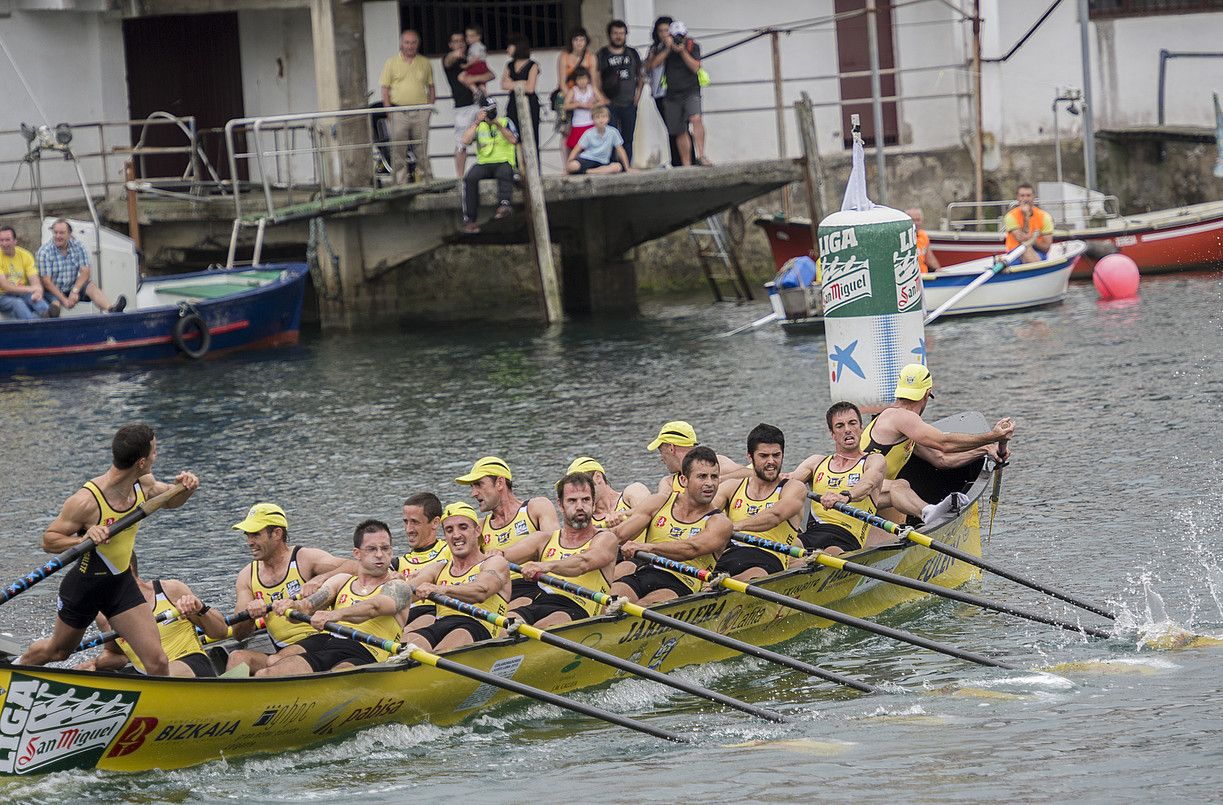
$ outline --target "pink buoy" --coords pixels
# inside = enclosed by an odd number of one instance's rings
[[[1126,299],[1136,296],[1140,280],[1139,271],[1134,260],[1120,253],[1116,253],[1105,256],[1098,260],[1094,268],[1092,277],[1094,286],[1103,300]]]

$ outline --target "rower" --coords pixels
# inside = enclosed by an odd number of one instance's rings
[[[747,442],[749,465],[754,473],[748,479],[723,481],[712,504],[727,513],[737,532],[744,532],[791,546],[799,546],[807,487],[801,480],[781,478],[785,441],[784,433],[776,426],[761,423],[749,432]],[[747,545],[731,544],[719,557],[715,570],[745,581],[778,572],[786,568],[790,557],[774,551]]]
[[[512,471],[504,461],[494,456],[478,459],[469,473],[456,479],[457,483],[471,486],[471,493],[481,511],[487,513],[480,525],[483,553],[502,551],[532,532],[541,531],[549,533],[559,527],[556,512],[549,500],[542,496],[530,498],[525,504],[512,491]],[[516,606],[528,603],[542,593],[538,586],[513,572],[511,604]]]
[[[1032,263],[1047,259],[1048,253],[1052,245],[1054,226],[1052,215],[1035,205],[1035,191],[1031,185],[1025,182],[1016,187],[1016,206],[1006,213],[1003,222],[1003,229],[1006,233],[1005,249],[1008,253],[1022,244],[1027,244],[1024,251],[1015,263]]]
[[[726,548],[733,531],[731,521],[712,504],[719,485],[719,462],[717,454],[708,447],[694,446],[685,454],[680,469],[680,491],[665,491],[652,495],[640,504],[627,519],[614,529],[618,539],[623,541],[620,552],[630,560],[639,551],[648,551],[707,570],[713,570],[716,556]],[[617,567],[617,579],[612,586],[611,593],[645,605],[669,600],[696,592],[702,584],[698,579],[646,563],[623,574],[624,566]],[[635,541],[633,537],[648,528],[644,542]]]
[[[151,675],[167,675],[168,661],[144,597],[129,569],[139,523],[113,535],[107,528],[148,499],[170,490],[173,485],[156,480],[151,471],[158,454],[155,432],[146,424],[129,424],[118,429],[112,441],[112,465],[106,472],[89,480],[65,501],[57,518],[47,527],[42,539],[43,550],[57,555],[88,538],[96,546],[65,572],[59,589],[57,617],[51,637],[33,642],[17,663],[37,666],[66,659],[76,648],[89,625],[100,612],[131,647]],[[182,506],[200,485],[196,475],[183,471],[174,480],[186,488],[166,504],[167,509]]]
[[[597,528],[611,528],[621,522],[634,505],[650,495],[648,488],[640,482],[634,482],[628,485],[623,492],[615,490],[608,480],[603,465],[593,457],[583,456],[574,460],[567,469],[567,476],[576,473],[584,473],[590,475],[595,485],[594,512],[591,519]]]
[[[562,514],[562,527],[554,532],[534,532],[504,551],[507,561],[523,564],[521,574],[526,579],[535,583],[543,573],[571,578],[576,584],[605,593],[609,592],[619,546],[615,533],[595,525],[593,517],[598,487],[591,475],[583,472],[570,472],[557,483],[556,491]],[[545,593],[529,604],[512,609],[512,614],[537,627],[544,628],[597,615],[601,606],[593,600],[544,586]]]
[[[483,551],[478,514],[468,503],[458,502],[447,505],[442,514],[442,526],[451,554],[449,559],[424,565],[408,584],[414,588],[413,601],[427,600],[430,594],[439,593],[469,603],[503,616],[508,613],[511,587],[507,562],[501,555],[486,555]],[[493,637],[493,630],[486,623],[439,604],[435,623],[428,626],[411,630],[405,637],[423,648],[434,651],[444,651]]]
[[[410,551],[391,560],[390,569],[408,580],[422,565],[449,558],[449,546],[439,537],[442,509],[441,501],[431,492],[421,492],[408,497],[403,503],[403,523]],[[436,606],[429,601],[412,606],[408,623],[410,627],[421,627],[429,625],[435,620]]]
[[[821,501],[812,503],[811,512],[813,517],[806,530],[799,536],[802,543],[808,550],[820,550],[832,555],[863,548],[871,528],[868,524],[832,508],[834,503],[851,503],[857,508],[873,514],[877,508],[875,497],[882,486],[886,462],[880,454],[864,452],[860,446],[862,431],[860,410],[852,403],[842,401],[832,405],[826,412],[826,422],[835,445],[835,451],[829,455],[813,455],[804,460],[790,477],[803,482],[811,478],[811,491],[819,495]]]
[[[391,571],[389,566],[393,556],[390,528],[386,523],[371,518],[358,524],[353,535],[353,555],[359,565],[355,575],[339,574],[332,577],[316,592],[303,600],[279,599],[274,606],[277,617],[291,609],[312,616],[309,625],[313,633],[277,655],[258,676],[287,676],[350,668],[386,660],[391,655],[387,650],[321,631],[326,623],[335,622],[393,642],[399,642],[409,614],[411,595],[410,585]]]
[[[158,579],[147,581],[139,576],[137,558],[133,553],[130,565],[131,574],[152,614],[154,619],[167,612],[175,614],[171,619],[157,623],[160,641],[169,662],[169,677],[215,677],[216,672],[200,641],[197,628],[201,628],[206,636],[216,641],[227,637],[229,628],[219,611],[203,603],[185,583],[176,579]],[[142,673],[146,673],[144,664],[128,642],[121,637],[105,644],[97,657],[73,666],[80,671],[121,670],[129,663]],[[99,629],[110,632],[111,626],[106,618],[99,614],[95,620]]]
[[[657,493],[682,491],[679,477],[682,463],[687,453],[700,443],[692,425],[685,421],[671,421],[663,424],[657,436],[647,447],[648,451],[658,451],[661,460],[669,473],[658,482]],[[722,480],[747,478],[751,471],[724,455],[716,454]]]
[[[244,639],[255,629],[255,620],[266,618],[267,632],[275,651],[272,655],[248,649],[230,652],[227,667],[233,669],[244,663],[254,672],[265,668],[270,660],[294,644],[314,634],[315,630],[307,624],[291,621],[277,614],[267,614],[267,606],[275,601],[302,595],[307,581],[338,568],[342,560],[320,549],[288,545],[287,517],[281,506],[268,502],[253,504],[244,520],[231,527],[244,533],[253,560],[238,573],[235,584],[236,594],[235,614],[247,611],[252,619],[233,626],[234,638]]]
[[[969,500],[961,493],[954,493],[937,504],[929,504],[914,492],[908,481],[896,478],[913,453],[940,469],[960,467],[986,455],[996,460],[1005,460],[1005,452],[996,446],[1014,436],[1014,422],[1009,416],[999,420],[991,431],[979,434],[947,433],[923,421],[922,415],[933,394],[932,376],[927,367],[918,362],[901,368],[895,390],[893,404],[886,408],[863,430],[860,445],[863,451],[882,454],[886,460],[885,481],[878,503],[887,519],[902,520],[908,515],[921,517],[925,527],[932,527],[955,515]]]

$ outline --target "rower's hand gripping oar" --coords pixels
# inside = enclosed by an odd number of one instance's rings
[[[73,654],[101,646],[119,637],[118,631],[110,630],[83,641],[74,649]],[[183,617],[176,609],[170,609],[162,612],[154,618],[154,623],[161,624]],[[250,613],[244,611],[225,617],[225,625],[230,626],[252,619]],[[266,611],[270,612],[272,608],[270,603]],[[200,632],[201,628],[197,626],[196,631]]]
[[[759,707],[690,682],[635,663],[608,653],[559,636],[525,623],[514,620],[472,604],[433,592],[428,599],[438,605],[448,607],[506,630],[605,664],[630,674],[654,681],[672,688],[731,707],[762,719],[777,722],[784,722],[790,720],[781,714],[766,708]]]
[[[53,557],[42,566],[32,571],[0,591],[0,604],[5,603],[61,569],[71,564],[97,546],[90,538],[83,538],[79,543]],[[117,534],[125,530],[164,506],[172,499],[187,490],[183,484],[176,483],[166,492],[146,500],[126,515],[108,526],[110,533]]]
[[[389,640],[333,622],[324,623],[324,631],[380,648],[393,654],[406,653],[409,658],[418,663],[430,666],[534,699],[662,739],[678,743],[689,743],[683,737],[630,718],[626,717],[540,689],[532,687],[512,679],[466,666],[419,648],[410,642],[403,643]],[[297,622],[310,623],[311,617],[295,610],[287,610],[286,617]]]
[[[605,606],[615,606],[628,615],[672,629],[731,649],[747,655],[755,657],[828,681],[847,686],[866,693],[886,693],[890,691],[818,667],[777,652],[710,630],[687,623],[606,593],[578,585],[567,579],[548,574],[537,577],[539,582],[588,599]],[[510,569],[521,573],[521,565],[510,563]]]
[[[941,542],[921,533],[847,504],[839,503],[834,505],[837,510],[875,526],[901,539],[905,539],[980,568],[1027,587],[1111,620],[1115,620],[1116,615],[1100,605],[1093,604],[1049,585],[1034,581],[945,543]]]
[[[785,595],[751,584],[644,551],[639,551],[634,555],[657,566],[688,575],[708,583],[716,583],[726,588],[837,623],[877,634],[981,665],[1014,670],[1013,666],[970,651],[961,649],[911,633],[859,618],[828,608]]]

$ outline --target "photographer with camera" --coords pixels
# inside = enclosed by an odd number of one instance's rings
[[[476,145],[476,164],[469,169],[463,180],[462,197],[464,232],[474,234],[480,231],[477,221],[479,206],[479,181],[487,179],[497,179],[499,205],[495,217],[499,219],[508,216],[511,211],[510,203],[517,163],[517,145],[519,141],[516,126],[506,117],[498,117],[498,108],[495,101],[489,100],[481,110],[476,121],[463,134],[463,142],[466,146],[474,141]]]
[[[702,118],[700,81],[698,75],[701,68],[701,46],[688,37],[686,25],[677,20],[667,24],[659,24],[656,29],[662,45],[653,52],[648,64],[648,69],[663,67],[665,84],[664,115],[669,135],[675,137],[682,165],[690,166],[692,157],[692,144],[695,139],[695,158],[700,165],[712,165],[705,155],[705,131]],[[692,134],[687,131],[690,123]]]

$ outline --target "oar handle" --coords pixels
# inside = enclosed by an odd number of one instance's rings
[[[117,639],[119,635],[117,631],[111,630],[81,642],[75,649],[74,653],[92,649]],[[161,624],[177,619],[183,615],[173,608],[159,613],[154,619],[154,623]],[[225,624],[229,626],[250,619],[249,613],[243,612],[225,617]],[[203,634],[203,629],[197,625],[194,630],[199,634]]]
[[[512,624],[509,618],[478,606],[455,598],[438,593],[431,593],[427,599],[436,604],[450,608],[472,617],[485,621],[500,628],[509,628]]]
[[[328,622],[323,625],[323,630],[349,639],[379,648],[393,654],[397,654],[404,649],[404,645],[398,642],[376,636],[360,630],[333,622]],[[311,623],[311,617],[295,610],[287,610],[286,617],[290,620],[305,623]]]
[[[53,557],[40,567],[33,570],[10,585],[0,592],[0,604],[4,603],[78,559],[96,547],[92,540],[85,538],[75,545]],[[119,533],[161,508],[170,500],[187,490],[181,483],[176,483],[169,490],[145,501],[123,517],[108,526],[110,533],[115,534]]]
[[[638,551],[635,556],[661,567],[677,571],[696,578],[706,583],[714,578],[715,574],[708,570],[698,568],[692,565],[644,551]]]
[[[833,504],[832,508],[849,515],[896,536],[902,536],[907,529],[896,523],[848,504],[839,502]],[[816,502],[821,501],[821,496],[813,492],[808,492],[807,497]]]
[[[613,598],[610,594],[587,588],[551,574],[543,574],[538,577],[538,582],[588,599],[603,605],[613,604]],[[512,571],[520,573],[522,568],[520,564],[510,562],[509,566]]]
[[[804,558],[810,552],[797,546],[792,546],[745,532],[734,532],[733,536],[736,541],[752,546],[788,555],[797,558]]]

